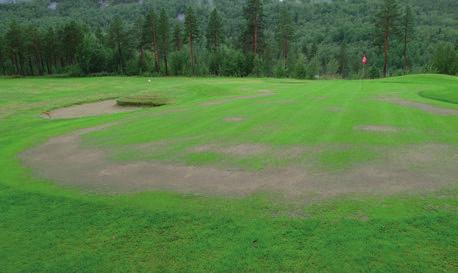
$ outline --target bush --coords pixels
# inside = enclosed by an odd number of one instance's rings
[[[76,64],[75,65],[71,65],[64,68],[64,74],[71,77],[81,77],[85,75],[83,71],[80,66],[81,65]]]
[[[372,79],[379,78],[380,74],[379,70],[374,66],[371,66],[368,72],[368,75],[370,79]]]
[[[452,44],[441,44],[437,49],[433,59],[433,66],[439,73],[443,74],[456,75],[458,71],[458,57],[455,49]]]

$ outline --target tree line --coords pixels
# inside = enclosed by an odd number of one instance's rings
[[[371,38],[371,48],[352,48],[351,54],[344,40],[340,43],[338,52],[332,54],[320,52],[318,42],[300,43],[298,37],[298,31],[290,8],[286,5],[279,5],[274,26],[267,26],[262,0],[247,0],[243,9],[244,22],[235,41],[225,33],[224,21],[216,7],[207,18],[200,18],[193,7],[189,6],[184,13],[184,20],[178,20],[170,16],[165,9],[148,11],[132,25],[127,24],[119,16],[114,18],[107,28],[93,28],[75,21],[66,22],[61,25],[44,28],[11,21],[4,35],[0,36],[0,74],[9,75],[33,75],[66,74],[74,76],[93,75],[170,75],[267,76],[305,78],[328,77],[339,77],[344,78],[367,77],[374,78],[388,75],[390,53],[394,42],[401,45],[402,51],[403,73],[410,73],[412,65],[409,50],[415,34],[415,18],[410,6],[400,7],[396,0],[382,0],[378,13],[374,15],[373,34]],[[430,71],[455,75],[458,68],[457,48],[450,44],[444,44],[437,47],[430,63]],[[366,75],[362,75],[361,56],[365,53],[369,54],[369,60],[383,57],[383,66],[370,62]],[[199,21],[206,19],[205,27],[200,27]]]

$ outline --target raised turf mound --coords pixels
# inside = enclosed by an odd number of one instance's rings
[[[458,90],[454,89],[449,89],[445,90],[437,90],[423,91],[418,94],[421,96],[427,98],[449,103],[458,104]]]
[[[167,99],[160,97],[156,95],[141,95],[137,96],[132,96],[122,97],[116,100],[118,106],[128,106],[147,107],[157,107],[169,104],[169,102]]]

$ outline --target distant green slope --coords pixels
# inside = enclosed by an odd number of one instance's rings
[[[437,100],[451,103],[458,104],[458,88],[454,88],[456,89],[437,90],[423,91],[419,93],[422,97],[433,99]]]

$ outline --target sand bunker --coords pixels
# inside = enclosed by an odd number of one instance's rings
[[[54,110],[49,112],[49,116],[44,114],[42,116],[46,118],[57,119],[79,118],[84,117],[95,116],[107,114],[112,114],[116,113],[133,111],[139,109],[139,107],[122,107],[117,105],[116,100],[108,100],[104,101],[75,105]]]
[[[92,191],[111,193],[133,192],[148,190],[171,190],[185,193],[245,195],[260,191],[274,192],[290,195],[315,194],[321,197],[326,197],[349,193],[374,193],[389,194],[403,192],[415,192],[433,190],[458,182],[458,149],[450,146],[435,144],[408,146],[388,152],[385,159],[356,166],[348,170],[333,173],[308,169],[302,166],[291,166],[286,168],[265,170],[257,172],[223,169],[209,166],[201,167],[145,161],[127,163],[113,162],[107,159],[110,155],[104,150],[82,147],[80,136],[105,127],[99,127],[79,131],[63,136],[52,138],[45,144],[22,153],[20,156],[24,164],[32,169],[34,174],[42,178],[51,180],[63,185],[69,185]],[[241,147],[251,149],[252,153],[262,152],[266,147],[250,147]],[[224,151],[230,153],[239,153],[240,147],[231,147]],[[214,147],[201,148],[209,149]]]
[[[447,116],[453,116],[458,115],[458,110],[454,109],[444,108],[439,107],[428,104],[412,101],[401,99],[400,98],[382,97],[380,100],[388,102],[399,105],[417,109],[434,114],[438,115]]]

